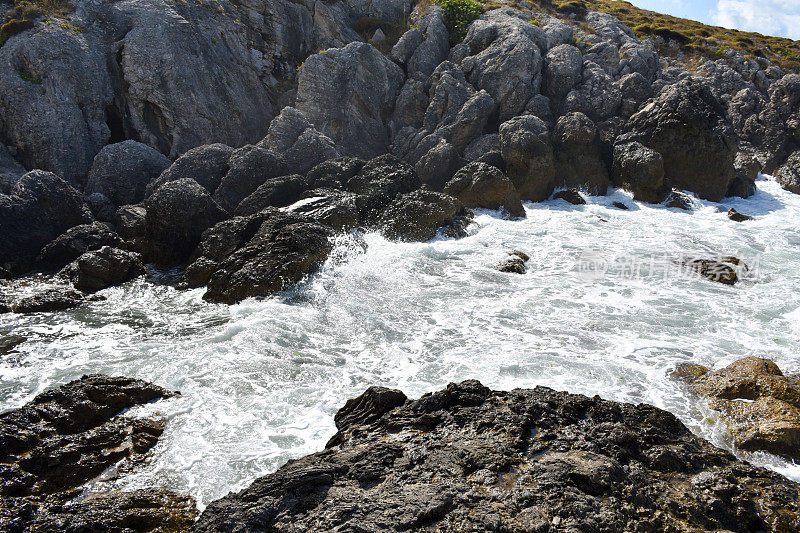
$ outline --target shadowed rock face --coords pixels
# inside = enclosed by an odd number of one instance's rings
[[[735,531],[793,531],[800,526],[800,486],[775,473],[742,462],[698,438],[669,413],[647,405],[621,404],[542,388],[494,393],[476,381],[467,381],[410,402],[399,392],[375,387],[349,403],[336,415],[337,431],[326,450],[292,462],[253,483],[249,488],[212,503],[199,518],[194,531],[323,531],[446,530],[469,531],[689,531],[721,529]]]
[[[97,531],[118,530],[149,531],[161,528],[176,530],[190,526],[196,512],[193,501],[160,489],[148,489],[127,493],[100,493],[78,488],[121,460],[119,467],[123,471],[142,459],[147,451],[155,445],[164,428],[165,420],[131,419],[117,416],[125,409],[161,398],[168,398],[176,394],[149,383],[127,378],[90,375],[39,395],[22,408],[4,413],[0,417],[0,529],[7,531]]]

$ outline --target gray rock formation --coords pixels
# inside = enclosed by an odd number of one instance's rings
[[[286,174],[287,166],[283,157],[268,149],[255,145],[248,145],[234,151],[228,162],[229,169],[217,188],[213,195],[214,200],[224,209],[230,213],[234,211],[240,202],[250,195],[260,186],[269,180]]]
[[[510,215],[516,217],[522,217],[526,215],[518,193],[512,182],[500,170],[487,164],[479,162],[473,162],[460,169],[444,188],[444,192],[456,198],[467,208],[502,209]]]
[[[46,270],[59,270],[86,252],[97,250],[105,246],[120,248],[125,248],[125,242],[105,224],[98,222],[76,226],[66,231],[44,247],[36,259],[37,266]]]
[[[222,180],[229,170],[229,160],[235,150],[227,145],[218,143],[200,146],[187,151],[177,159],[155,179],[148,184],[146,190],[146,196],[150,196],[158,187],[168,182],[186,178],[193,179],[213,195]]]
[[[783,188],[793,193],[800,194],[800,149],[792,154],[782,166],[778,170],[776,174],[776,179]]]
[[[668,191],[664,184],[664,174],[663,159],[659,153],[644,146],[637,142],[616,145],[614,149],[613,176],[614,183],[632,192],[635,200],[653,203],[658,203],[664,200]]]
[[[554,187],[555,172],[553,148],[547,126],[541,119],[531,115],[526,115],[511,119],[500,126],[500,141],[502,156],[506,163],[508,176],[514,184],[522,200],[539,201],[547,199],[552,194]]]
[[[601,155],[596,126],[587,116],[576,111],[560,117],[553,132],[555,152],[555,186],[566,188],[576,187],[595,195],[605,195],[609,182],[609,174]]]
[[[94,159],[87,178],[85,189],[86,194],[100,193],[105,196],[113,203],[118,206],[138,203],[144,199],[147,185],[153,180],[160,176],[162,172],[170,166],[170,160],[158,151],[144,144],[129,140],[103,147]]]

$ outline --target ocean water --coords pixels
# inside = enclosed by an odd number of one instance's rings
[[[123,488],[160,485],[195,495],[201,507],[300,456],[320,450],[335,431],[333,416],[345,401],[372,385],[400,388],[411,398],[443,387],[450,382],[474,378],[495,389],[542,386],[627,402],[646,402],[673,412],[697,434],[728,450],[731,444],[717,415],[668,376],[678,363],[692,361],[717,369],[748,354],[771,358],[787,373],[800,373],[800,196],[783,191],[771,178],[761,177],[755,197],[714,203],[698,201],[693,213],[636,203],[623,191],[589,199],[589,206],[572,206],[560,200],[526,205],[527,219],[509,221],[496,212],[478,212],[467,238],[410,244],[390,242],[373,233],[343,235],[322,271],[290,290],[264,300],[249,300],[231,307],[202,302],[202,289],[182,292],[169,287],[166,274],[103,291],[107,299],[73,311],[48,314],[0,316],[0,341],[15,348],[0,348],[0,411],[19,407],[39,393],[91,372],[137,377],[183,393],[181,397],[133,409],[132,416],[161,415],[169,423],[147,466],[117,482]],[[737,255],[752,267],[746,278],[732,288],[680,270],[680,258]],[[525,275],[501,273],[494,268],[510,250],[522,250],[531,256]],[[800,467],[765,454],[736,454],[800,481]],[[736,224],[725,217],[730,206],[758,219]],[[15,290],[28,293],[49,281],[23,283]],[[616,200],[632,206],[628,212],[610,206]]]

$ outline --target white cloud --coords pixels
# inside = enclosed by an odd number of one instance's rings
[[[786,37],[800,41],[800,2],[796,0],[718,0],[716,10],[713,14],[715,24],[722,26],[741,30],[758,32],[766,35]]]

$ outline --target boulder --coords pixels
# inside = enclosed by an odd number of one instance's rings
[[[523,201],[541,201],[547,199],[553,193],[555,178],[555,167],[553,149],[547,125],[540,119],[531,115],[523,115],[512,119],[500,125],[500,145],[502,156],[506,164],[506,169],[508,176],[512,181]]]
[[[427,190],[418,190],[397,197],[383,212],[380,223],[382,233],[390,239],[412,242],[423,242],[434,238],[439,230],[444,228],[443,235],[450,237],[463,237],[466,233],[465,229],[472,216],[457,199],[445,194]]]
[[[555,173],[555,187],[579,188],[595,195],[605,195],[609,182],[609,173],[602,158],[596,125],[585,115],[578,112],[573,112],[559,118],[554,131]]]
[[[478,162],[485,163],[501,170],[505,170],[506,166],[501,153],[500,136],[497,132],[493,134],[485,134],[471,142],[465,149],[463,156],[464,160],[470,162]]]
[[[331,139],[314,128],[300,111],[292,107],[285,107],[281,112],[272,122],[265,138],[259,142],[258,146],[281,155],[288,171],[297,174],[305,174],[316,165],[339,156],[339,151]]]
[[[306,176],[306,180],[310,189],[323,188],[332,188],[337,189],[342,187],[363,168],[365,161],[357,158],[342,157],[329,160],[319,164],[312,168]]]
[[[118,235],[127,243],[127,247],[132,250],[141,253],[145,250],[145,244],[147,237],[147,232],[146,217],[147,209],[142,205],[132,205],[130,206],[123,206],[117,209],[114,219],[114,224]]]
[[[31,267],[33,261],[44,246],[70,228],[92,222],[91,212],[82,195],[64,180],[52,173],[36,170],[25,174],[16,183],[9,196],[0,195],[0,267],[11,273],[21,273]]]
[[[297,94],[295,106],[319,132],[332,139],[343,155],[371,158],[386,152],[389,141],[389,134],[386,121],[404,80],[403,71],[371,45],[362,42],[350,44],[342,48],[330,49],[308,57],[299,72]]]
[[[573,205],[585,205],[586,201],[578,189],[574,188],[562,190],[553,195],[553,199],[561,199]]]
[[[84,292],[94,292],[129,281],[146,273],[146,271],[139,254],[108,246],[104,246],[98,250],[86,252],[63,269],[59,275],[70,280],[75,288]]]
[[[383,209],[393,201],[398,195],[408,193],[420,188],[422,184],[420,178],[413,168],[393,155],[387,154],[368,161],[357,174],[347,181],[345,186],[348,191],[357,195],[357,202],[360,220],[368,224],[377,222]]]
[[[161,528],[180,530],[190,526],[197,512],[193,499],[158,489],[142,489],[132,492],[122,492],[95,480],[91,489],[84,486],[109,467],[116,466],[120,471],[142,462],[146,454],[157,442],[165,427],[164,419],[147,419],[119,416],[127,409],[176,394],[140,380],[98,375],[89,375],[38,395],[23,407],[5,412],[0,417],[0,458],[5,466],[0,471],[3,512],[0,516],[0,529],[11,531],[80,531],[120,531],[124,530],[151,531]]]
[[[0,308],[6,307],[6,312],[11,312],[23,314],[61,311],[75,308],[84,304],[87,300],[82,293],[67,289],[54,288],[44,290],[35,294],[13,301],[5,300],[0,302]]]
[[[776,172],[776,181],[785,189],[796,194],[800,194],[800,150],[794,152]]]
[[[617,144],[614,148],[613,165],[613,179],[616,184],[633,193],[634,200],[652,203],[658,203],[664,200],[668,191],[664,184],[664,174],[663,159],[659,153],[637,142]]]
[[[674,188],[667,196],[665,200],[665,207],[670,208],[675,208],[688,211],[693,209],[695,205],[694,200],[692,197],[685,193]]]
[[[166,183],[157,189],[145,202],[146,259],[161,267],[172,267],[180,264],[187,260],[199,242],[203,231],[226,217],[226,213],[212,198],[205,189],[192,179],[185,178]]]
[[[475,162],[467,165],[457,172],[444,188],[444,192],[458,199],[464,206],[469,208],[502,209],[511,216],[518,217],[525,217],[525,212],[516,189],[511,181],[501,171],[494,167],[480,162]]]
[[[576,84],[582,80],[583,56],[580,50],[574,46],[567,44],[563,44],[550,49],[547,53],[544,60],[543,92],[546,96],[558,100],[563,100]]]
[[[99,193],[95,193],[86,196],[86,201],[95,220],[102,222],[113,224],[115,215],[117,210],[117,206],[103,194]]]
[[[750,151],[740,150],[736,155],[734,161],[734,167],[736,174],[734,178],[730,183],[728,187],[727,196],[731,197],[734,196],[747,198],[755,194],[756,190],[756,186],[755,181],[762,169],[762,165],[757,156]]]
[[[285,209],[288,212],[304,216],[336,231],[346,231],[356,228],[359,224],[359,199],[357,195],[349,192],[332,189],[315,189],[305,193],[303,198]]]
[[[87,180],[85,190],[86,194],[101,193],[118,206],[138,203],[144,199],[147,185],[170,166],[170,160],[165,156],[156,150],[139,142],[129,140],[103,147],[94,159]]]
[[[752,216],[740,213],[735,208],[730,208],[727,213],[727,217],[731,220],[737,222],[742,222],[751,220],[755,219]]]
[[[529,256],[523,252],[517,251],[512,251],[504,261],[497,265],[497,269],[501,272],[508,273],[525,274],[527,270],[526,263],[530,260]]]
[[[581,80],[565,99],[561,107],[563,113],[576,112],[583,113],[596,122],[601,122],[616,115],[622,102],[622,95],[619,87],[612,76],[607,73],[601,66],[588,61],[584,66]]]
[[[229,160],[229,169],[213,195],[214,200],[224,209],[229,212],[233,212],[240,202],[250,195],[260,186],[270,179],[285,175],[286,165],[282,156],[260,146],[248,145],[234,151]]]
[[[697,79],[685,79],[664,89],[655,99],[630,118],[627,125],[628,134],[624,136],[626,141],[638,141],[662,155],[665,175],[665,183],[670,187],[675,187],[693,192],[703,199],[718,201],[726,195],[730,182],[735,176],[734,159],[737,149],[737,143],[727,122],[725,109],[711,91],[707,84]]]
[[[255,233],[246,243],[217,265],[207,284],[207,291],[203,298],[207,301],[232,304],[250,297],[265,297],[298,282],[318,269],[326,259],[331,249],[329,229],[302,216],[274,211],[264,211],[266,217]]]
[[[710,407],[720,412],[727,424],[736,447],[748,451],[765,451],[793,460],[800,460],[800,379],[784,376],[776,364],[769,360],[757,357],[745,357],[722,369],[712,372],[697,364],[697,371],[688,377],[691,389],[698,394],[708,399]]]
[[[727,256],[715,259],[690,259],[684,262],[684,266],[706,278],[726,285],[733,285],[739,281],[741,275],[745,274],[749,269],[748,265],[736,257]]]
[[[262,210],[267,207],[284,207],[296,202],[307,188],[307,183],[305,178],[299,175],[292,175],[274,178],[267,181],[256,189],[253,193],[239,203],[234,212],[235,215],[240,216],[254,214]]]
[[[415,169],[422,183],[432,190],[441,191],[448,182],[453,176],[463,165],[463,161],[455,147],[443,139],[438,144],[427,152],[415,165]]]
[[[235,149],[223,144],[217,143],[192,148],[179,157],[154,180],[147,185],[146,196],[150,196],[158,187],[170,181],[187,178],[193,179],[213,195],[222,180],[229,170],[229,161]]]
[[[105,246],[120,248],[125,248],[125,243],[118,234],[113,231],[105,224],[98,222],[73,227],[46,245],[39,254],[35,262],[41,268],[51,271],[59,270],[86,252],[97,250]]]
[[[401,392],[375,387],[348,403],[335,418],[337,432],[324,450],[287,463],[275,472],[253,481],[250,487],[209,504],[195,524],[196,532],[286,530],[348,531],[454,529],[465,531],[500,531],[751,530],[791,531],[800,518],[800,486],[777,473],[745,462],[697,437],[671,413],[645,404],[620,403],[541,388],[495,392],[475,381],[464,381],[410,401]]]

